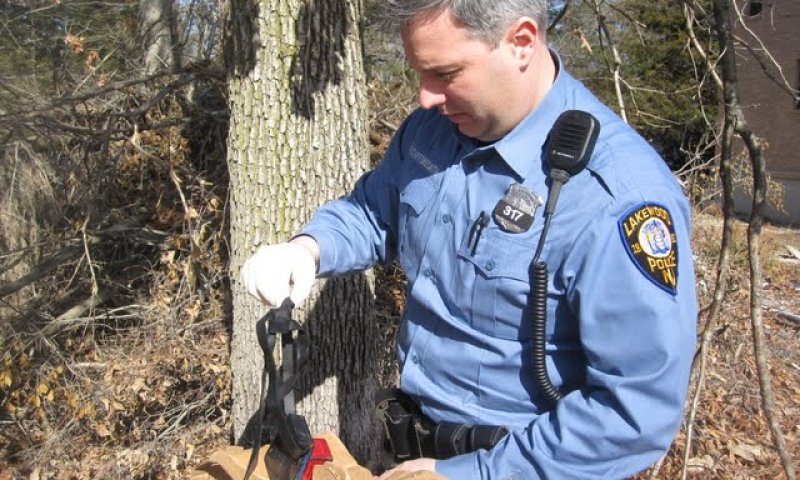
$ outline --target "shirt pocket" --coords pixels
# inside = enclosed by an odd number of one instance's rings
[[[520,234],[518,239],[513,235],[490,227],[482,233],[474,254],[467,240],[463,241],[458,253],[459,259],[472,265],[473,278],[462,285],[472,289],[468,292],[462,292],[469,296],[471,305],[468,310],[471,326],[479,331],[498,338],[514,340],[528,340],[531,336],[531,328],[530,313],[527,304],[531,281],[529,269],[536,246],[534,235]],[[547,245],[543,253],[547,254]]]
[[[436,191],[436,186],[430,178],[420,178],[410,182],[400,193],[399,198],[400,205],[398,215],[398,258],[410,280],[415,277],[416,269],[424,251],[428,231],[425,225],[427,213]]]

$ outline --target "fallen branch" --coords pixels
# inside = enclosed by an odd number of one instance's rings
[[[163,440],[166,436],[180,427],[182,421],[191,413],[206,404],[209,399],[216,393],[213,390],[209,392],[201,399],[184,406],[183,407],[180,414],[172,421],[170,425],[157,436],[156,440]]]
[[[102,230],[82,232],[81,238],[71,240],[70,243],[80,243],[80,245],[71,245],[62,249],[33,268],[31,272],[16,280],[0,286],[0,299],[16,292],[28,285],[39,280],[61,265],[82,255],[86,255],[88,246],[99,243],[106,238],[116,238],[123,236],[128,241],[133,240],[143,244],[164,248],[163,241],[168,235],[168,233],[145,227],[133,225],[138,221],[137,216]]]
[[[776,313],[778,317],[791,323],[796,326],[800,326],[800,316],[789,312],[777,310]]]
[[[396,132],[399,128],[399,127],[382,118],[381,117],[378,121],[380,125],[381,125],[389,129],[392,133]]]
[[[31,272],[19,279],[0,286],[0,299],[18,291],[28,285],[44,277],[53,270],[67,262],[76,258],[84,253],[84,249],[83,245],[76,246],[74,245],[65,248],[36,266]]]
[[[119,314],[113,312],[124,310],[131,307],[116,308],[112,311],[107,311],[97,315],[83,317],[71,318],[60,321],[53,321],[49,323],[43,328],[41,332],[44,337],[50,336],[60,330],[72,328],[110,320],[120,320],[141,318],[142,314],[138,312]]]
[[[776,314],[779,320],[784,320],[788,323],[793,326],[800,326],[800,315],[795,314],[791,312],[784,310],[782,305],[778,302],[775,301],[768,298],[764,298],[763,303],[764,307]]]
[[[71,323],[80,317],[86,312],[93,309],[109,300],[114,292],[110,289],[105,289],[96,294],[94,294],[87,299],[72,307],[58,317],[42,329],[42,334],[49,335],[62,327]]]

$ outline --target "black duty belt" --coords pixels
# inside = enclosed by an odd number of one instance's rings
[[[487,450],[492,448],[508,433],[508,429],[503,426],[461,424],[446,422],[436,423],[422,413],[414,401],[399,389],[389,389],[379,393],[376,399],[376,410],[384,426],[385,441],[398,462],[423,457],[442,459],[483,449]]]

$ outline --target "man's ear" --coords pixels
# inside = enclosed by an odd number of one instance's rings
[[[510,26],[507,31],[504,39],[513,51],[514,58],[524,64],[528,63],[532,60],[535,51],[541,41],[540,31],[535,21],[529,17],[521,17]]]

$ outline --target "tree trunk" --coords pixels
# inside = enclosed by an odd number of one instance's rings
[[[228,69],[231,119],[228,142],[228,158],[230,177],[231,258],[230,269],[234,314],[231,356],[233,375],[233,420],[235,437],[241,442],[257,406],[262,358],[255,334],[255,322],[266,310],[246,293],[239,281],[240,267],[260,243],[274,243],[289,240],[320,204],[344,194],[368,167],[367,102],[360,27],[362,6],[359,0],[319,0],[309,3],[296,0],[231,0],[227,8],[225,55]],[[329,430],[336,431],[361,463],[374,466],[379,452],[378,429],[373,417],[372,397],[378,382],[379,335],[373,317],[373,274],[369,272],[319,283],[306,304],[295,309],[295,317],[306,325],[312,343],[311,358],[303,373],[297,395],[299,413],[304,414],[313,433]]]
[[[174,12],[172,7],[171,0],[140,0],[139,4],[140,22],[140,30],[142,38],[144,55],[143,62],[146,74],[151,74],[159,71],[172,69],[179,66],[179,56],[176,51],[176,29]]]

